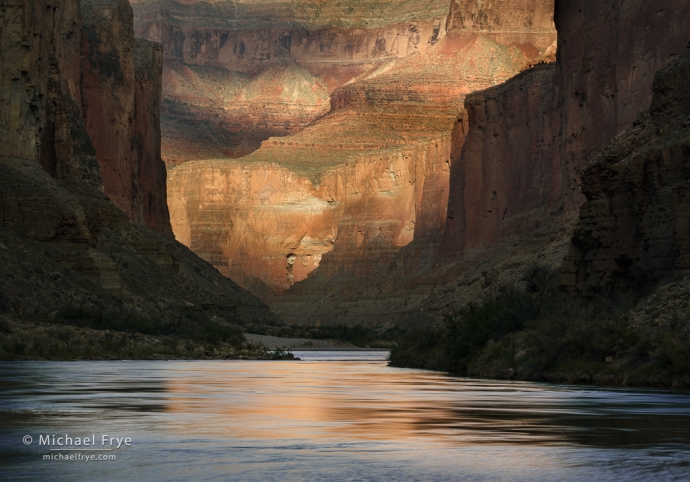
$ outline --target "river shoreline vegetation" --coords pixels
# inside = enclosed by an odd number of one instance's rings
[[[97,311],[68,306],[64,309],[43,318],[24,318],[8,313],[0,314],[0,360],[96,360],[147,359],[294,359],[289,351],[280,352],[268,350],[264,346],[248,342],[244,336],[242,326],[219,319],[209,319],[199,316],[193,319],[183,319],[168,323],[134,314]]]
[[[631,314],[638,300],[651,291],[648,283],[584,299],[559,291],[559,271],[542,266],[531,266],[516,285],[501,287],[485,299],[445,313],[443,324],[409,331],[401,336],[391,354],[391,366],[432,369],[462,376],[501,379],[514,379],[551,382],[685,388],[690,387],[690,315],[686,309],[674,313],[667,323],[638,323]]]
[[[0,293],[0,360],[154,359],[295,359],[289,350],[270,350],[258,343],[252,343],[245,338],[244,332],[286,338],[302,338],[343,342],[362,348],[391,348],[395,345],[394,336],[379,329],[366,328],[360,325],[291,326],[279,321],[270,322],[247,321],[189,311],[174,320],[164,320],[124,310],[87,309],[70,304],[48,315],[22,315],[11,310]]]

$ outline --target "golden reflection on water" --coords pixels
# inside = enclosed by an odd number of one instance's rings
[[[384,362],[358,363],[356,371],[350,362],[242,362],[205,364],[202,372],[186,370],[168,378],[166,411],[177,415],[176,430],[185,433],[201,433],[224,437],[263,439],[315,439],[409,441],[422,436],[455,445],[486,443],[556,445],[564,444],[625,445],[655,439],[664,431],[672,438],[680,432],[690,433],[688,416],[674,417],[662,411],[648,411],[649,397],[643,393],[609,392],[603,405],[600,392],[552,387],[530,383],[457,379],[433,372],[386,368]],[[199,426],[199,417],[211,417],[211,421]]]

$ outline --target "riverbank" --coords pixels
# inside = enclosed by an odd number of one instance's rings
[[[8,315],[0,315],[0,360],[121,360],[125,359],[150,360],[166,360],[170,359],[191,360],[211,360],[236,359],[255,360],[292,359],[289,353],[271,352],[261,345],[243,340],[241,332],[229,341],[207,341],[160,334],[152,335],[130,331],[120,331],[108,329],[99,329],[39,321],[19,320]]]
[[[574,297],[559,290],[559,272],[536,266],[526,271],[518,283],[501,287],[494,295],[445,313],[444,320],[434,325],[408,328],[391,354],[391,366],[430,369],[476,378],[619,386],[638,386],[681,389],[690,387],[690,317],[688,313],[690,298],[690,278],[671,280],[652,287],[597,295],[586,299]]]

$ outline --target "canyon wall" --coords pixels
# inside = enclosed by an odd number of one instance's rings
[[[0,18],[0,136],[0,274],[0,291],[3,307],[22,316],[42,316],[75,307],[83,312],[143,317],[149,320],[175,320],[219,317],[229,323],[255,320],[277,321],[264,304],[223,276],[183,246],[141,224],[147,220],[165,234],[170,231],[165,206],[165,181],[156,143],[159,136],[156,108],[159,104],[161,49],[156,45],[134,42],[127,2],[86,0],[81,4],[61,0],[5,1]],[[116,206],[108,196],[123,202],[127,212]],[[94,63],[93,77],[84,73]],[[116,149],[123,157],[108,157]],[[108,158],[122,164],[107,164]]]
[[[165,200],[165,169],[158,152],[160,125],[157,115],[150,113],[159,111],[161,85],[159,80],[162,67],[160,52],[155,53],[155,46],[134,41],[132,9],[127,0],[84,0],[80,3],[83,22],[81,88],[82,115],[102,170],[105,194],[136,223],[147,224],[165,235],[171,232]],[[148,177],[142,181],[142,172]]]
[[[133,4],[136,14],[135,29],[137,36],[161,42],[168,57],[183,60],[191,64],[220,66],[233,71],[252,73],[260,72],[286,58],[291,58],[311,72],[318,70],[331,73],[325,75],[328,85],[341,85],[353,77],[352,72],[361,73],[387,59],[406,56],[416,51],[423,51],[443,36],[449,6],[447,0],[349,0],[336,2],[285,0],[272,1],[262,0],[247,1],[217,0],[206,2],[187,0],[178,1],[134,0]]]
[[[555,18],[558,29],[558,59],[554,65],[539,65],[496,87],[464,97],[468,116],[467,134],[461,154],[451,159],[450,188],[447,227],[437,253],[431,254],[432,263],[421,262],[422,269],[415,268],[415,240],[398,252],[392,261],[349,292],[314,273],[314,279],[322,282],[332,297],[320,302],[317,285],[298,284],[272,306],[290,321],[365,323],[374,324],[406,320],[412,323],[437,321],[449,307],[461,305],[505,283],[515,283],[523,270],[533,262],[559,267],[575,225],[573,221],[585,199],[580,190],[580,170],[594,159],[617,134],[630,127],[640,113],[650,107],[653,74],[677,55],[688,41],[688,5],[672,1],[665,3],[607,1],[603,2],[556,2]],[[620,261],[621,253],[633,259],[639,272],[642,256],[634,250],[649,249],[651,254],[644,259],[661,258],[661,250],[681,252],[679,237],[660,240],[659,230],[647,225],[648,237],[655,248],[640,248],[636,241],[622,247],[631,234],[633,216],[602,208],[603,198],[614,203],[613,195],[600,193],[603,174],[588,174],[592,187],[585,187],[585,194],[592,197],[591,208],[587,204],[564,271],[563,284],[587,291],[633,263]],[[501,15],[471,8],[456,11],[448,24],[474,25]],[[610,232],[604,228],[612,217],[628,224]],[[522,18],[528,25],[532,17],[513,14],[503,17],[508,22]],[[677,258],[665,256],[678,266],[682,264]]]
[[[690,184],[688,169],[690,162],[690,44],[680,56],[658,72],[654,78],[651,108],[639,117],[635,125],[620,135],[582,173],[582,189],[588,200],[583,207],[562,272],[562,284],[573,291],[585,295],[622,285],[639,289],[673,274],[687,275],[690,271],[690,225],[688,220]]]
[[[547,217],[562,208],[565,200],[573,197],[566,168],[556,153],[560,139],[560,114],[555,107],[554,64],[544,64],[527,71],[501,85],[469,95],[465,100],[469,121],[469,129],[460,157],[453,162],[450,178],[451,189],[446,232],[443,238],[440,257],[443,262],[451,261],[468,250],[483,248],[502,238],[524,235],[534,230]]]
[[[385,298],[381,291],[365,293],[373,276],[393,262],[401,248],[410,246],[391,283],[399,287],[398,270],[404,277],[431,266],[438,241],[445,227],[449,187],[450,159],[458,157],[468,125],[462,101],[470,93],[505,81],[534,63],[553,57],[554,30],[550,18],[551,38],[532,49],[523,49],[512,41],[504,45],[477,32],[450,32],[424,51],[401,59],[394,59],[336,89],[330,96],[331,112],[295,135],[263,141],[261,148],[244,158],[188,162],[170,169],[169,198],[173,228],[177,238],[243,286],[260,295],[291,322],[309,322],[314,307],[336,307],[335,298]],[[388,307],[407,303],[396,293],[384,303]]]
[[[511,80],[502,86],[466,98],[470,121],[470,131],[460,159],[453,163],[448,225],[439,258],[446,261],[462,255],[468,249],[485,247],[507,236],[527,233],[555,214],[577,211],[584,199],[579,190],[581,169],[595,158],[615,136],[630,126],[641,112],[650,107],[653,74],[683,49],[690,36],[685,26],[690,14],[690,6],[685,2],[670,1],[660,5],[642,1],[628,2],[610,0],[598,2],[556,2],[555,20],[558,31],[558,60],[553,68],[538,67]]]
[[[47,7],[58,9],[52,13],[38,13],[41,4],[31,2],[23,6],[11,2],[4,17],[3,40],[3,74],[1,87],[4,101],[1,126],[8,134],[0,149],[0,155],[39,161],[51,175],[74,186],[86,183],[101,190],[135,222],[147,225],[166,235],[171,235],[165,190],[165,167],[160,158],[160,124],[159,120],[161,53],[158,47],[134,41],[131,8],[125,0],[85,0],[79,3],[46,2]],[[17,24],[36,29],[33,36],[23,31],[16,31]],[[53,32],[54,38],[48,37],[41,32]],[[140,109],[135,114],[135,103]]]
[[[499,43],[507,45],[514,44],[525,51],[527,55],[536,56],[536,51],[556,45],[553,35],[554,5],[553,0],[539,0],[530,2],[510,0],[488,0],[479,2],[475,0],[451,0],[450,10],[447,21],[447,30],[463,34],[474,35],[478,32]]]

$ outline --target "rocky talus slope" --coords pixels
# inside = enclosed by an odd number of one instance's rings
[[[159,121],[161,47],[133,37],[131,8],[120,0],[83,0],[79,2],[56,0],[5,1],[0,18],[0,131],[3,141],[0,145],[0,309],[21,317],[57,316],[66,309],[94,315],[105,313],[165,322],[172,326],[185,320],[214,319],[235,323],[254,320],[275,321],[275,317],[262,302],[224,277],[182,245],[165,236],[170,230],[165,203],[165,170],[159,156]]]

